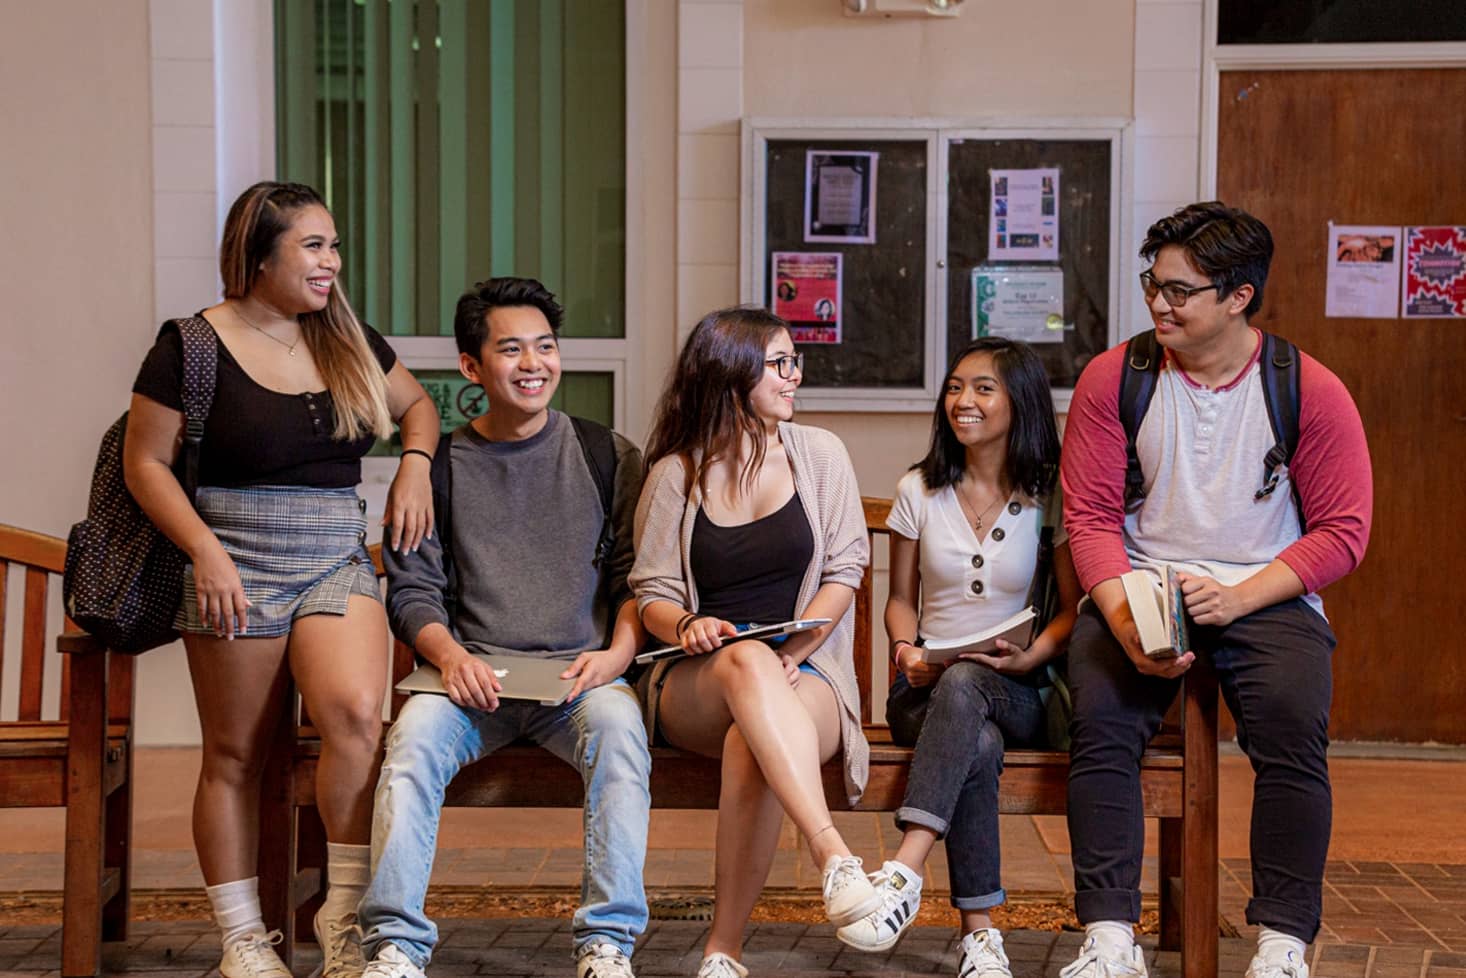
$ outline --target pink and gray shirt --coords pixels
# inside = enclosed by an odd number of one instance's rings
[[[1257,352],[1233,381],[1211,390],[1196,383],[1169,356],[1164,360],[1153,399],[1137,434],[1137,452],[1144,478],[1145,498],[1135,512],[1125,512],[1126,437],[1119,413],[1119,387],[1126,356],[1124,343],[1094,358],[1078,381],[1067,419],[1061,468],[1065,522],[1076,569],[1084,591],[1134,568],[1158,572],[1165,563],[1233,586],[1280,558],[1302,579],[1310,606],[1324,613],[1317,591],[1356,568],[1369,540],[1373,475],[1359,412],[1346,388],[1331,371],[1304,353],[1300,370],[1300,435],[1296,454],[1274,492],[1259,501],[1253,497],[1263,480],[1263,458],[1274,442],[1264,398]],[[1301,534],[1292,494],[1296,484],[1308,531]]]

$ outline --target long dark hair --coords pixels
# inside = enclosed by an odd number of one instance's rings
[[[962,348],[952,359],[945,378],[950,378],[967,356],[985,353],[991,356],[995,371],[1010,400],[1011,412],[1004,476],[1009,485],[1036,499],[1052,491],[1057,475],[1060,447],[1049,380],[1040,358],[1028,344],[1000,337],[983,337]],[[910,468],[920,470],[926,489],[931,490],[959,483],[966,469],[966,450],[956,437],[946,412],[945,380],[934,410],[931,445],[926,456]]]
[[[666,391],[659,400],[645,455],[648,470],[664,457],[681,455],[688,475],[683,491],[690,492],[694,482],[706,492],[706,474],[715,462],[736,456],[743,436],[748,434],[754,447],[751,457],[745,461],[739,479],[747,489],[764,458],[766,434],[751,401],[751,392],[764,375],[767,348],[781,331],[788,332],[788,322],[759,306],[725,308],[706,315],[695,327],[684,344]]]

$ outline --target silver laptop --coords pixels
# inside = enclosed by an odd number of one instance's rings
[[[574,659],[557,659],[496,653],[470,652],[474,657],[490,665],[494,670],[502,689],[498,695],[502,698],[531,700],[546,706],[560,705],[565,701],[575,683],[575,679],[561,679],[560,674],[571,665]],[[441,673],[435,665],[424,663],[395,686],[398,691],[408,693],[424,692],[445,695]]]

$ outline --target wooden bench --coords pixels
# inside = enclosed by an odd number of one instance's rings
[[[101,941],[125,939],[129,915],[133,685],[134,657],[110,654],[103,645],[85,634],[70,631],[56,639],[62,658],[57,720],[42,720],[49,587],[63,570],[66,545],[62,539],[0,524],[0,667],[4,662],[8,572],[13,563],[24,570],[17,716],[0,720],[0,807],[66,807],[62,953],[63,976],[92,976],[101,968]]]
[[[1145,815],[1159,819],[1161,947],[1182,951],[1184,978],[1216,978],[1218,938],[1217,779],[1217,685],[1209,665],[1199,660],[1187,675],[1175,715],[1180,724],[1162,732],[1143,757],[1141,777]],[[310,919],[321,898],[324,833],[315,808],[315,773],[320,744],[313,730],[290,717],[282,727],[271,764],[269,838],[262,838],[261,894],[268,926],[284,929],[287,955],[294,938],[309,939]],[[482,807],[581,807],[584,787],[576,770],[532,746],[511,746],[461,771],[447,791],[444,805]],[[888,727],[871,724],[875,612],[870,569],[856,597],[855,665],[871,757],[870,779],[862,799],[853,809],[847,804],[839,763],[828,764],[823,774],[831,810],[889,812],[901,807],[911,750],[891,744]],[[1068,754],[1054,751],[1018,750],[1006,752],[999,805],[1003,814],[1064,814],[1066,806]],[[652,750],[651,802],[656,808],[717,809],[720,770],[717,761],[666,748]],[[867,527],[872,540],[885,535],[889,499],[864,498]],[[414,666],[410,648],[396,642],[393,677],[403,677]],[[393,716],[404,698],[394,694]]]

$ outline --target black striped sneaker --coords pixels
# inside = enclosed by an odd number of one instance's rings
[[[872,879],[881,902],[873,912],[837,930],[837,938],[851,947],[866,951],[882,951],[894,945],[914,919],[920,907],[922,879],[908,867],[896,861],[886,861]]]
[[[961,942],[962,956],[957,978],[1012,978],[1009,961],[1003,948],[1001,932],[994,927],[978,930],[965,936]]]

